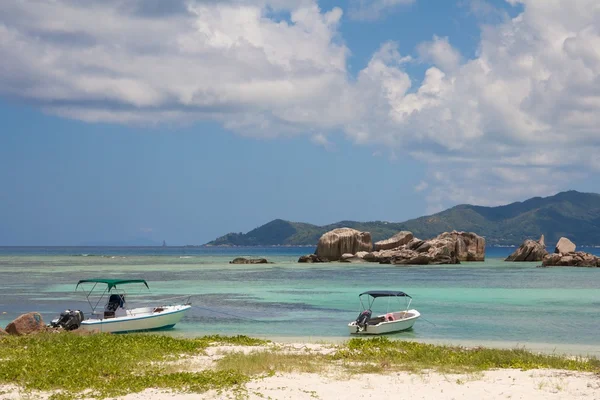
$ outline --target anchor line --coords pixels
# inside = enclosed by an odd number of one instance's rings
[[[264,322],[259,320],[254,319],[225,312],[217,310],[204,307],[196,306],[193,307],[196,308],[201,309],[225,315],[230,316],[237,318],[243,319],[255,322]]]
[[[429,323],[437,327],[438,326],[434,323],[428,320],[421,316],[420,318]]]

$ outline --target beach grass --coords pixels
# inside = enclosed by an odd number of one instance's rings
[[[243,374],[254,376],[263,374],[270,375],[276,373],[291,373],[295,372],[306,373],[318,373],[327,368],[327,358],[320,354],[288,354],[280,352],[276,350],[260,350],[246,354],[239,352],[234,352],[227,354],[217,362],[217,370],[232,370],[237,371]]]
[[[446,373],[471,373],[501,368],[526,370],[535,369],[556,369],[600,373],[600,360],[595,358],[571,357],[533,353],[521,348],[510,349],[472,348],[426,344],[417,342],[390,340],[384,336],[368,339],[352,339],[337,348],[333,354],[290,354],[283,351],[259,350],[246,354],[239,352],[229,353],[217,362],[219,369],[226,370],[231,369],[250,375],[278,372],[321,372],[329,366],[339,366],[349,373],[382,373],[398,371],[420,372],[429,370]]]
[[[334,368],[351,374],[370,373],[437,371],[447,373],[473,373],[498,368],[537,369],[556,369],[600,373],[600,361],[595,358],[570,357],[532,353],[524,349],[463,348],[393,340],[382,337],[367,339],[352,339],[345,343],[333,346],[327,351],[294,349],[284,345],[268,345],[268,341],[241,336],[210,336],[186,339],[160,335],[133,334],[125,335],[98,334],[94,335],[77,335],[72,333],[48,334],[21,337],[7,336],[0,338],[0,384],[13,384],[26,391],[51,391],[53,400],[78,398],[83,396],[100,398],[113,397],[141,391],[148,388],[200,393],[208,390],[244,392],[245,384],[253,378],[281,373],[322,373]],[[208,347],[223,344],[242,346],[262,346],[250,351],[223,351],[211,367],[198,371],[182,371],[177,365],[185,366],[185,359],[194,355],[205,354]]]
[[[262,344],[266,341],[242,336],[228,337],[210,336],[194,339],[181,339],[159,335],[118,335],[102,334],[82,336],[70,333],[52,334],[48,333],[31,336],[5,336],[0,341],[0,382],[17,385],[25,390],[62,391],[53,395],[55,399],[72,398],[86,389],[90,396],[102,398],[136,392],[152,387],[184,391],[201,392],[211,389],[221,389],[237,387],[248,381],[249,377],[233,370],[209,370],[198,372],[168,372],[164,362],[177,360],[190,355],[201,353],[212,343],[225,343],[249,346]]]
[[[346,346],[337,351],[331,358],[352,365],[360,371],[371,372],[390,370],[418,371],[427,370],[451,373],[468,373],[502,368],[528,370],[533,369],[559,369],[600,373],[600,362],[597,358],[577,357],[567,357],[562,355],[540,354],[531,352],[523,348],[505,349],[496,349],[479,347],[469,348],[453,346],[435,345],[415,342],[391,340],[385,337],[377,337],[370,339],[362,339],[354,338],[347,342]]]

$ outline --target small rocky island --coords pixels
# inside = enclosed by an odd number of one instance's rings
[[[298,263],[315,263],[335,261],[344,262],[371,262],[383,264],[408,265],[457,264],[466,261],[485,261],[485,238],[471,232],[452,231],[443,233],[434,238],[426,240],[416,239],[411,231],[401,231],[387,239],[372,243],[371,234],[350,228],[337,228],[323,234],[319,239],[315,253],[300,257]],[[561,237],[556,245],[554,253],[548,254],[543,234],[538,241],[526,239],[517,250],[504,260],[511,262],[541,262],[543,267],[559,266],[600,267],[600,257],[581,251],[577,252],[575,244],[567,238]]]
[[[445,232],[432,239],[426,240],[416,239],[411,232],[403,231],[397,233],[388,239],[376,242],[373,246],[370,233],[348,228],[339,228],[324,233],[319,240],[315,254],[300,257],[299,262],[321,262],[334,261],[351,262],[355,261],[364,262],[376,262],[382,264],[410,265],[445,264],[458,264],[462,261],[485,261],[485,238],[471,232]]]
[[[263,258],[258,258],[250,259],[243,257],[238,257],[229,262],[231,264],[266,264],[270,262],[267,259]]]
[[[600,267],[600,258],[592,254],[584,252],[576,252],[576,246],[572,241],[565,237],[560,238],[555,247],[554,253],[549,254],[545,246],[543,234],[538,241],[530,240],[526,240],[514,253],[507,257],[505,261],[542,261],[542,267],[561,266],[590,267]]]
[[[542,261],[542,267],[561,266],[588,267],[600,267],[600,258],[592,254],[580,251],[576,251],[576,245],[568,239],[564,237],[561,237],[556,246],[553,254],[547,254]]]
[[[548,255],[545,244],[544,235],[542,235],[538,241],[536,241],[529,239],[525,240],[523,244],[513,253],[504,260],[507,261],[512,261],[517,262],[522,261],[527,262],[542,261],[545,256]]]

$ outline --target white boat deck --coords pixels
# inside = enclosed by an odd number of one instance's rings
[[[420,317],[420,313],[414,309],[402,311],[397,311],[370,318],[367,322],[365,329],[358,329],[356,321],[353,321],[348,324],[349,333],[354,334],[371,335],[395,332],[411,329],[415,322]]]
[[[106,332],[125,332],[167,329],[175,325],[183,316],[186,311],[192,307],[189,305],[174,305],[170,306],[150,307],[144,307],[129,309],[119,309],[115,311],[114,317],[105,317],[105,314],[95,314],[90,318],[83,321],[80,328],[85,331]]]

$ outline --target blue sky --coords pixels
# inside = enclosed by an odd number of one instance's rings
[[[136,243],[201,244],[230,231],[245,232],[275,218],[323,224],[345,219],[403,221],[463,203],[498,205],[565,190],[599,191],[600,56],[600,10],[593,1],[493,1],[355,0],[347,2],[302,0],[157,1],[149,0],[71,1],[4,1],[0,7],[0,147],[0,245],[62,245]]]

